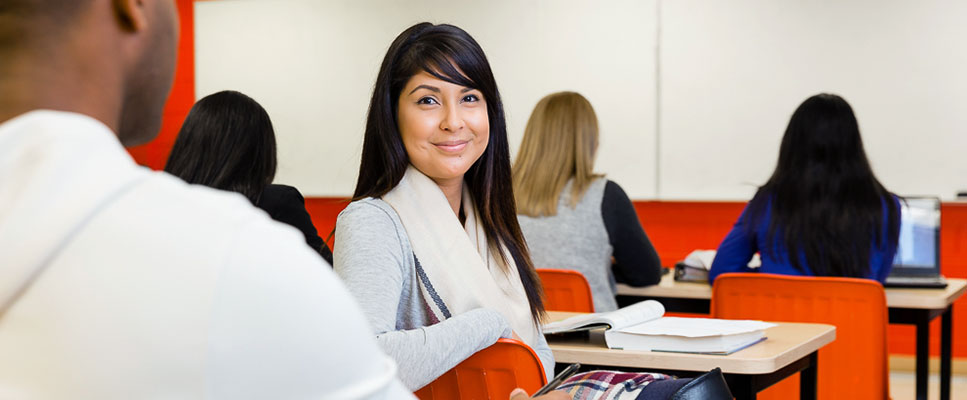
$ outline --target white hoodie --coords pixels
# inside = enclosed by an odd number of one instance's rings
[[[0,124],[0,399],[230,398],[411,398],[395,379],[395,365],[377,349],[357,306],[331,271],[307,246],[297,230],[274,222],[239,195],[186,184],[173,177],[137,166],[105,125],[84,115],[36,110]]]

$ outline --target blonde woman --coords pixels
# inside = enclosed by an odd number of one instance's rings
[[[661,271],[659,257],[640,224],[631,201],[619,185],[592,171],[598,144],[598,122],[592,106],[582,95],[572,92],[561,92],[546,96],[536,106],[527,124],[522,144],[512,171],[514,189],[518,210],[518,218],[536,268],[569,269],[579,271],[587,278],[592,290],[595,312],[616,310],[615,281],[635,286],[651,285],[660,281]]]

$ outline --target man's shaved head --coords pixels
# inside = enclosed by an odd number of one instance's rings
[[[0,94],[0,122],[33,109],[49,109],[81,113],[97,118],[112,128],[124,145],[141,144],[153,138],[159,132],[163,108],[172,84],[178,38],[178,20],[174,0],[0,0]]]
[[[37,15],[48,15],[56,17],[62,17],[69,16],[73,12],[87,6],[92,2],[89,0],[2,0],[0,3],[0,13],[10,12]]]
[[[0,51],[12,47],[21,46],[44,39],[55,37],[67,31],[90,6],[93,0],[0,0]]]

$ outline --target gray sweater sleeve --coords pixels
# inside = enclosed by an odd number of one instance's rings
[[[421,301],[409,298],[415,285],[415,264],[405,231],[392,209],[378,200],[367,199],[350,204],[338,217],[334,250],[334,268],[360,305],[376,336],[379,347],[399,364],[399,377],[409,390],[417,390],[435,379],[474,353],[493,344],[498,338],[511,336],[509,325],[498,311],[482,308],[469,311],[426,327],[426,311],[416,306]]]
[[[552,351],[549,346],[544,335],[540,334],[537,343],[534,349],[540,360],[545,371],[547,382],[553,379],[555,375],[555,360]]]

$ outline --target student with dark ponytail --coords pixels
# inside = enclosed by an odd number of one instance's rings
[[[857,122],[851,107],[843,98],[830,94],[820,94],[811,97],[801,104],[792,116],[781,143],[777,167],[769,180],[759,189],[719,248],[710,271],[710,283],[721,273],[754,271],[746,266],[756,252],[760,253],[762,262],[759,272],[795,275],[857,277],[884,281],[892,265],[898,242],[900,214],[899,198],[884,188],[874,175],[865,153]]]

